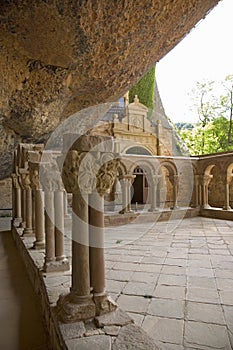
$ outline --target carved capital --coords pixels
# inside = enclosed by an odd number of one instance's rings
[[[40,190],[41,188],[41,184],[39,178],[39,163],[37,162],[35,163],[29,162],[30,176],[31,186],[33,190]]]
[[[117,175],[117,171],[119,164],[119,160],[114,158],[114,154],[103,154],[100,163],[103,163],[100,168],[97,175],[97,179],[96,188],[98,192],[101,196],[110,193],[115,183],[115,182]]]
[[[114,157],[114,153],[90,152],[83,152],[74,150],[68,151],[68,153],[63,164],[62,178],[65,188],[68,193],[77,193],[81,192],[84,193],[89,194],[97,189],[98,193],[101,195],[103,195],[110,192],[114,184],[117,173],[118,161]]]
[[[14,188],[19,189],[20,187],[18,179],[18,176],[17,175],[13,173],[12,176],[12,184]]]
[[[63,182],[62,181],[61,174],[59,170],[58,165],[55,159],[53,159],[49,162],[43,163],[43,161],[40,165],[40,182],[44,190],[45,191],[49,191],[64,190]]]
[[[202,180],[203,187],[204,186],[208,186],[210,182],[213,177],[213,175],[203,175]]]
[[[20,179],[19,181],[22,188],[22,189],[27,190],[31,188],[30,175],[29,171],[25,171],[20,173]]]

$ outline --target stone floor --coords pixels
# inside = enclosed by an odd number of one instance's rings
[[[115,299],[122,309],[126,310],[138,325],[142,326],[155,341],[160,350],[173,349],[202,350],[215,349],[233,349],[233,221],[228,221],[196,217],[195,218],[165,222],[148,223],[140,224],[135,222],[127,225],[106,228],[106,261],[107,289],[110,295]],[[70,281],[70,271],[59,275],[45,273],[44,278],[51,304],[56,302],[57,298],[60,293],[69,291]],[[43,265],[44,252],[28,250],[35,260],[38,267]],[[65,245],[67,254],[70,255],[70,224],[67,220]],[[27,238],[24,243],[30,248],[32,238]]]
[[[0,221],[0,326],[0,350],[46,350],[50,349],[49,343],[40,311],[39,301],[33,290],[20,257],[17,251],[13,240],[11,236],[10,227],[10,220],[7,218],[1,218]]]
[[[106,250],[107,277],[107,289],[121,307],[133,317],[137,324],[142,326],[156,342],[160,349],[191,349],[233,349],[233,222],[197,217],[180,221],[164,223],[159,222],[153,225],[128,225],[118,240],[120,247]],[[123,245],[135,232],[137,239],[124,246]]]

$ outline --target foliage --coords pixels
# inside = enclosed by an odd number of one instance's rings
[[[137,95],[139,99],[140,102],[146,106],[151,110],[155,109],[154,108],[154,100],[155,80],[155,67],[152,67],[141,80],[139,80],[137,84],[129,91],[129,101],[130,103],[134,101],[135,94],[136,95]]]
[[[225,81],[221,84],[221,88],[224,94],[213,95],[215,82],[209,82],[197,83],[196,88],[193,92],[193,108],[195,108],[198,118],[198,122],[194,128],[186,128],[185,125],[178,126],[180,137],[184,140],[192,155],[204,154],[228,151],[233,149],[232,121],[233,113],[233,76],[231,75],[226,77]]]
[[[230,121],[224,116],[216,117],[213,121],[207,123],[204,128],[200,123],[195,126],[192,130],[184,129],[180,131],[180,135],[182,139],[186,144],[189,150],[191,155],[207,154],[228,151],[233,149],[233,145],[229,144],[228,141],[227,135],[229,128]],[[203,145],[203,140],[204,142],[204,148]]]

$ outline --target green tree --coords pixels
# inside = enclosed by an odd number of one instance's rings
[[[228,75],[221,84],[222,95],[219,93],[219,89],[214,91],[216,84],[217,83],[211,82],[196,83],[196,88],[192,91],[193,97],[193,110],[194,108],[198,117],[198,122],[193,129],[189,130],[184,126],[180,131],[180,135],[182,139],[186,144],[192,155],[204,154],[228,151],[228,150],[232,150],[233,146],[233,89],[233,75]]]

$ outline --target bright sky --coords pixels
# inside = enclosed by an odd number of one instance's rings
[[[188,95],[195,86],[197,81],[210,80],[219,81],[224,80],[226,76],[233,73],[233,0],[222,0],[208,15],[204,20],[197,24],[195,28],[171,51],[156,65],[156,77],[160,94],[167,116],[174,122],[194,122],[198,120],[190,108],[192,103],[191,99]]]

